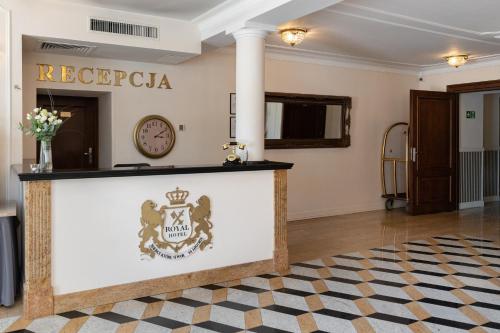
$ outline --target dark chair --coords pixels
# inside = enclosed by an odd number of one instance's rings
[[[0,215],[0,305],[8,307],[14,305],[16,295],[20,288],[20,270],[18,258],[18,230],[19,223],[15,216],[9,216],[12,214],[2,214],[3,216]]]
[[[150,167],[150,164],[146,163],[132,163],[130,164],[115,164],[114,166],[115,168],[124,167],[138,167],[136,168],[145,167]]]

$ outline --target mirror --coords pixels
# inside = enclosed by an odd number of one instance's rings
[[[307,148],[346,147],[350,145],[350,119],[351,97],[345,97],[275,93],[266,93],[265,118],[265,129],[266,149]]]

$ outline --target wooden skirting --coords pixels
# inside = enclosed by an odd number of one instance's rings
[[[60,313],[90,307],[154,295],[186,289],[209,284],[239,279],[256,275],[272,272],[274,267],[274,260],[266,260],[214,269],[195,272],[131,283],[66,294],[62,295],[54,296],[54,313]]]

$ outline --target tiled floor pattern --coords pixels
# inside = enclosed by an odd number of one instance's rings
[[[218,285],[209,285],[179,292],[148,297],[71,312],[32,321],[16,318],[0,319],[0,332],[83,332],[87,333],[174,332],[348,332],[500,332],[500,246],[492,241],[457,235],[445,235],[394,246],[389,246],[294,264],[288,275],[267,274]]]

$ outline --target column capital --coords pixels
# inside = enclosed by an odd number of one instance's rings
[[[251,28],[242,28],[232,33],[235,39],[237,40],[241,38],[250,37],[255,37],[263,39],[265,39],[269,32],[267,29]]]

